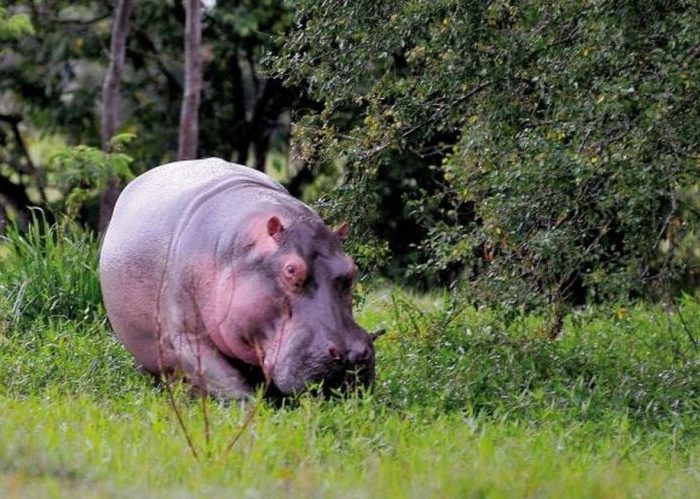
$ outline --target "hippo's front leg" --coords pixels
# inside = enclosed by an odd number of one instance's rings
[[[185,333],[180,333],[169,337],[175,359],[179,366],[185,373],[190,381],[195,385],[218,398],[227,399],[236,399],[241,400],[250,398],[253,392],[249,384],[238,370],[233,367],[208,339],[193,337]]]

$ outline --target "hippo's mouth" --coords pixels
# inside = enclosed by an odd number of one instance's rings
[[[275,399],[281,399],[307,392],[315,396],[322,396],[328,398],[336,397],[354,393],[370,386],[374,380],[374,373],[373,366],[354,366],[353,368],[345,369],[334,369],[324,374],[311,377],[297,389],[293,390],[288,393],[281,390],[275,383],[274,379],[271,380],[266,390],[266,396]]]
[[[372,366],[368,365],[357,365],[349,368],[341,369],[335,369],[328,373],[317,381],[318,388],[314,388],[317,392],[320,388],[320,393],[327,397],[336,396],[355,392],[368,387],[372,384],[374,377]]]

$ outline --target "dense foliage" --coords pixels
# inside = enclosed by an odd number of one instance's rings
[[[45,172],[50,157],[60,147],[81,145],[100,147],[100,92],[107,67],[114,2],[104,0],[10,1],[0,13],[0,161],[0,209],[9,208],[27,218],[26,205],[39,205],[45,208],[63,191],[56,192],[57,180]],[[268,166],[283,167],[289,131],[289,108],[300,101],[294,89],[283,88],[279,81],[260,75],[259,59],[263,51],[275,50],[271,33],[282,33],[290,18],[280,0],[242,1],[221,0],[207,7],[203,18],[203,42],[204,82],[200,110],[199,157],[216,156],[262,169]],[[183,85],[184,10],[180,1],[147,0],[138,2],[131,13],[119,102],[120,133],[126,132],[136,136],[127,149],[136,173],[175,159],[177,145],[178,123]]]
[[[10,15],[5,7],[0,7],[0,41],[6,41],[20,38],[23,34],[28,34],[33,32],[33,28],[27,15],[22,14],[14,15]]]
[[[692,1],[587,2],[409,0],[395,2],[221,1],[207,4],[202,21],[204,82],[200,113],[199,156],[215,155],[266,170],[286,183],[291,193],[313,203],[331,223],[351,220],[354,237],[347,247],[367,273],[380,267],[386,275],[412,285],[452,284],[464,288],[476,302],[502,305],[513,311],[552,305],[559,319],[571,303],[676,295],[697,286],[700,263],[700,133],[697,128],[700,69],[700,7]],[[27,222],[31,204],[58,212],[70,207],[84,223],[95,226],[98,195],[114,172],[93,147],[99,145],[99,91],[106,70],[113,2],[92,0],[36,2],[10,1],[0,13],[0,217]],[[120,95],[121,131],[136,136],[121,152],[133,159],[130,169],[136,174],[174,158],[182,88],[184,13],[180,1],[147,1],[137,3],[131,16]],[[266,53],[267,74],[260,71],[262,54]],[[56,156],[60,147],[81,145]]]
[[[700,8],[696,1],[588,1],[584,2],[415,0],[338,2],[294,1],[295,20],[281,56],[271,59],[274,73],[305,89],[325,105],[322,111],[305,115],[295,127],[296,149],[312,161],[343,164],[354,190],[345,188],[330,206],[387,238],[404,264],[414,262],[412,277],[461,274],[471,279],[480,299],[512,306],[622,298],[665,292],[671,283],[693,283],[698,258],[680,258],[679,247],[691,245],[697,254],[698,211],[692,205],[700,172],[700,105],[700,48],[697,27],[700,23]]]

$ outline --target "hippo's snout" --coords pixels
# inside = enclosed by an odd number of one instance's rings
[[[327,350],[331,362],[346,369],[360,368],[374,363],[374,348],[372,338],[367,332],[356,324],[353,324],[345,333],[334,337],[330,341]]]
[[[281,392],[285,394],[298,393],[317,384],[321,385],[323,393],[327,395],[354,390],[360,387],[368,387],[374,382],[375,372],[375,351],[371,336],[362,329],[356,326],[351,329],[340,332],[325,328],[310,328],[304,323],[302,328],[291,331],[288,337],[291,341],[280,345],[280,351],[275,363],[271,365],[272,380]],[[316,339],[316,341],[300,341],[304,337]],[[269,359],[276,355],[271,351]]]
[[[324,390],[328,395],[339,389],[342,390],[353,389],[360,386],[370,386],[374,380],[374,348],[370,336],[363,330],[361,336],[341,345],[333,342],[327,349],[329,362],[327,366],[327,373],[323,378]]]
[[[373,360],[373,347],[370,341],[358,341],[343,349],[340,348],[334,344],[328,348],[328,352],[331,359],[335,362],[350,366],[367,364]]]

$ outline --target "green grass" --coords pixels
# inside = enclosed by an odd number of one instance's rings
[[[673,313],[649,304],[581,309],[568,317],[561,340],[546,341],[547,319],[532,315],[508,322],[491,310],[464,308],[442,295],[416,296],[388,286],[369,293],[358,316],[367,328],[385,327],[389,332],[378,341],[378,381],[372,393],[329,401],[306,395],[279,408],[258,401],[245,407],[209,401],[206,411],[211,440],[205,438],[205,421],[199,400],[187,397],[181,389],[176,395],[201,457],[193,459],[162,388],[136,370],[130,357],[111,335],[96,294],[95,241],[77,231],[46,226],[24,237],[12,232],[0,270],[0,310],[4,319],[0,337],[0,497],[170,497],[174,496],[295,497],[685,497],[700,489],[700,356],[687,335],[700,330],[700,307],[697,298],[685,297]],[[225,448],[238,437],[229,453]],[[41,278],[45,272],[61,274]]]
[[[215,405],[210,419],[215,429],[211,457],[196,461],[190,456],[161,396],[144,392],[115,401],[51,394],[6,400],[0,427],[2,442],[0,468],[6,487],[39,488],[67,496],[87,490],[95,494],[133,495],[146,493],[161,496],[183,493],[262,497],[287,495],[322,496],[422,497],[477,495],[500,496],[543,495],[580,497],[630,495],[681,496],[699,487],[698,463],[700,452],[697,442],[676,443],[672,434],[636,432],[625,419],[571,425],[559,422],[476,419],[456,413],[421,415],[394,412],[363,401],[331,403],[307,399],[294,409],[281,410],[263,407],[229,455],[221,451],[243,422],[240,408]],[[201,429],[201,416],[192,406],[187,417],[194,430]]]

